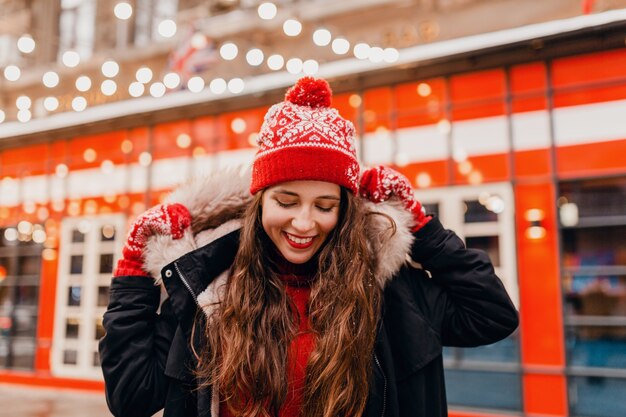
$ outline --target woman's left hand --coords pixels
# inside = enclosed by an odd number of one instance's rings
[[[416,224],[412,231],[415,232],[425,225],[432,218],[426,215],[422,205],[415,197],[411,183],[403,174],[388,167],[380,166],[366,170],[363,174],[360,181],[359,194],[373,202],[377,203],[388,200],[391,196],[395,196],[401,200],[405,208],[413,214]]]

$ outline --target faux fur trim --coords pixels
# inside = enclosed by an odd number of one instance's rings
[[[180,240],[174,240],[167,236],[157,236],[150,239],[144,261],[146,268],[160,284],[160,270],[166,265],[177,259],[186,253],[203,246],[241,227],[241,218],[252,198],[249,192],[250,176],[250,169],[227,169],[192,180],[175,190],[165,201],[181,203],[188,208],[192,216],[192,228]],[[378,258],[378,268],[376,278],[379,285],[383,288],[407,260],[414,237],[410,231],[414,223],[412,215],[403,208],[400,201],[393,199],[385,202],[376,204],[369,201],[364,202],[370,211],[377,214],[368,216],[367,234],[372,249]],[[395,223],[395,232],[390,220]]]

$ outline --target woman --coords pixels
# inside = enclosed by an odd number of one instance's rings
[[[172,194],[169,201],[144,213],[134,222],[112,281],[110,303],[104,319],[106,334],[99,345],[109,407],[116,416],[149,416],[164,407],[166,416],[228,417],[233,416],[327,417],[346,416],[447,416],[441,346],[477,346],[506,338],[518,325],[517,313],[485,253],[465,248],[461,240],[432,217],[425,215],[405,176],[382,166],[359,173],[352,125],[330,107],[331,90],[325,81],[305,77],[288,91],[285,101],[271,107],[265,117],[250,177],[230,171],[188,184]],[[164,286],[163,298],[156,283]]]

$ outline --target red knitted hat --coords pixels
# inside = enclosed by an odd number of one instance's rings
[[[332,92],[326,80],[303,77],[288,91],[283,102],[273,105],[266,114],[257,141],[259,148],[253,164],[250,192],[253,194],[260,190],[283,182],[301,180],[313,180],[331,182],[347,188],[356,195],[358,188],[359,166],[357,159],[354,138],[355,129],[351,122],[341,117],[336,109],[330,107]]]

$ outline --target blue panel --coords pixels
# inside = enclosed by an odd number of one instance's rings
[[[607,378],[595,377],[572,377],[568,379],[569,390],[570,412],[573,417],[622,417],[626,416],[626,379]]]
[[[521,378],[519,373],[510,373],[479,371],[445,370],[448,402],[451,408],[455,406],[508,410],[522,410]]]

